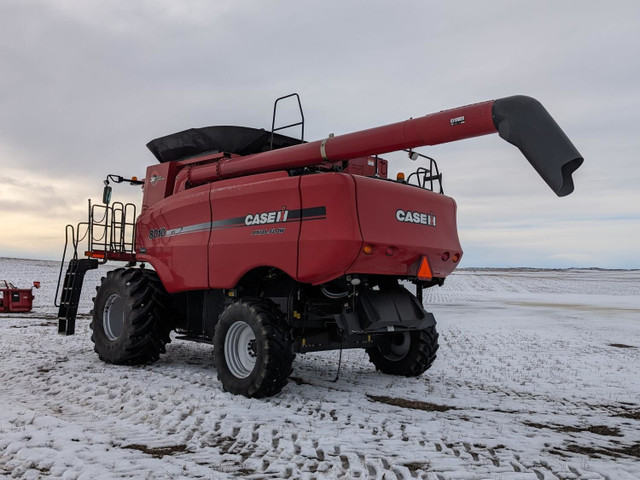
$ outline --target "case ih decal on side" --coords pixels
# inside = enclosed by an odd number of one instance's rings
[[[227,219],[215,220],[213,223],[213,229],[223,229],[228,228],[272,224],[304,221],[309,220],[326,219],[326,207],[323,206],[304,209],[290,210],[283,209],[279,210],[252,214]]]
[[[363,347],[375,368],[390,375],[417,376],[429,369],[436,357],[438,338],[434,316],[424,309],[422,291],[442,284],[463,256],[456,228],[456,203],[442,191],[442,177],[434,160],[413,149],[493,133],[518,147],[537,172],[559,197],[573,192],[572,174],[584,159],[541,104],[530,97],[516,96],[466,106],[359,132],[307,142],[271,131],[227,126],[191,129],[153,140],[146,145],[160,163],[148,167],[145,181],[108,175],[101,205],[90,205],[86,258],[78,259],[76,235],[72,230],[74,253],[68,267],[59,310],[59,332],[72,335],[84,272],[112,259],[128,264],[107,273],[95,296],[91,329],[95,350],[103,361],[116,364],[143,364],[159,359],[174,329],[182,339],[212,343],[216,372],[224,390],[254,398],[277,394],[286,385],[296,353]],[[406,178],[386,179],[387,163],[380,155],[403,149],[413,161],[421,157],[429,161]],[[133,205],[112,202],[109,182],[145,185],[140,216]]]
[[[286,222],[289,214],[289,211],[285,209],[269,212],[257,213],[254,215],[250,214],[245,217],[245,225],[259,225]]]
[[[432,212],[428,213],[405,211],[401,209],[397,209],[395,215],[396,219],[400,222],[421,224],[423,225],[436,227],[436,215]]]
[[[150,229],[147,237],[151,240],[167,237],[171,237],[179,235],[208,231],[212,229],[217,230],[229,228],[283,223],[326,219],[326,207],[314,207],[301,210],[289,210],[283,209],[275,211],[252,214],[249,214],[243,217],[238,217],[193,225],[168,229],[165,227]],[[252,230],[252,235],[256,235],[277,234],[284,233],[285,228],[263,230]]]

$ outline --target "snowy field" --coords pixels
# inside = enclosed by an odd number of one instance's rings
[[[444,287],[425,292],[425,305],[438,319],[441,345],[435,365],[419,379],[396,378],[375,372],[363,351],[345,351],[339,378],[334,382],[338,365],[338,352],[297,355],[292,380],[280,395],[266,400],[252,400],[223,393],[212,364],[211,346],[174,340],[158,364],[136,368],[105,365],[93,352],[88,326],[91,295],[101,273],[89,272],[75,337],[58,336],[53,300],[59,265],[53,262],[0,259],[0,276],[23,288],[41,280],[31,315],[0,314],[0,477],[25,478],[105,479],[110,478],[163,479],[193,478],[306,479],[358,478],[395,479],[594,479],[623,480],[640,478],[640,271],[552,270],[464,270],[451,276]]]

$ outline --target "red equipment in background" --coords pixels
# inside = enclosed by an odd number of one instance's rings
[[[0,283],[0,312],[11,313],[23,313],[32,311],[33,295],[33,288],[27,289],[21,289],[16,287],[11,283],[3,279]],[[34,282],[33,287],[40,288],[40,282]]]

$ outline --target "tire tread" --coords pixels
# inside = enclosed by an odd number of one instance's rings
[[[154,271],[144,269],[120,268],[109,272],[101,279],[101,283],[94,301],[93,317],[90,326],[92,330],[91,340],[94,344],[94,348],[100,359],[108,363],[127,365],[145,364],[158,360],[160,355],[166,351],[165,345],[170,342],[170,332],[172,328],[168,308],[169,297]],[[115,340],[118,344],[117,348],[103,336],[101,323],[103,311],[96,307],[97,303],[102,301],[101,290],[105,285],[118,287],[123,293],[124,300],[128,304],[130,325],[124,327],[128,330],[126,338]]]
[[[285,387],[293,370],[292,365],[295,355],[293,348],[293,339],[289,330],[282,320],[282,315],[276,304],[268,299],[250,297],[235,302],[227,307],[221,316],[218,325],[224,325],[224,314],[250,315],[257,321],[262,331],[265,341],[264,348],[265,352],[264,367],[260,372],[260,376],[253,376],[250,380],[234,378],[228,371],[224,357],[224,332],[216,330],[214,341],[214,352],[218,374],[218,378],[223,384],[224,388],[232,393],[244,395],[253,398],[261,398],[276,395]]]
[[[392,361],[386,358],[379,347],[374,347],[366,349],[370,362],[373,363],[376,369],[384,373],[409,377],[414,377],[422,374],[431,367],[437,356],[439,334],[434,326],[411,332],[411,343],[410,350],[404,358],[396,361]]]

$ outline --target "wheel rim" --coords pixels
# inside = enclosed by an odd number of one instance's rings
[[[245,378],[249,376],[253,370],[257,361],[256,338],[252,329],[246,322],[239,321],[232,324],[225,337],[224,350],[226,362],[231,374],[238,378]]]
[[[113,341],[117,339],[121,334],[124,328],[124,303],[119,294],[112,294],[106,301],[103,311],[103,329],[108,340]]]
[[[391,338],[390,344],[383,350],[383,355],[387,360],[394,361],[398,361],[404,358],[409,351],[411,343],[410,332],[395,333]]]

